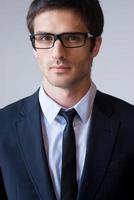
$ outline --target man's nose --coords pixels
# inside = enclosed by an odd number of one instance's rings
[[[54,43],[54,45],[52,49],[52,57],[56,59],[65,58],[66,57],[65,52],[65,48],[60,40],[57,38]]]

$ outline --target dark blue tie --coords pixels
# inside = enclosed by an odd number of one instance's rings
[[[62,159],[62,164],[61,183],[61,200],[76,200],[77,196],[78,189],[77,182],[77,176],[76,157],[76,151],[75,136],[73,126],[73,121],[76,114],[76,110],[74,109],[73,109],[66,111],[62,110],[60,111],[60,115],[62,115],[65,119],[67,123],[63,134]]]

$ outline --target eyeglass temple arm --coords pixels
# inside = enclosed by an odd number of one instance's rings
[[[88,38],[95,37],[93,35],[88,32],[87,35]]]

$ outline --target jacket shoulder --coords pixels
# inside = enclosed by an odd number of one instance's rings
[[[118,116],[119,114],[121,118],[126,118],[126,116],[130,118],[132,118],[132,116],[134,121],[134,105],[131,104],[123,100],[118,98],[102,92],[98,91],[97,92],[95,100],[95,105],[97,105],[101,110],[106,111],[108,110],[112,112],[117,113]]]
[[[38,91],[35,92],[35,93],[31,95],[17,101],[4,107],[5,108],[0,109],[0,125],[1,125],[6,122],[8,121],[12,121],[16,119],[17,118],[19,113],[23,110],[23,107],[28,107],[28,103],[30,105],[37,99],[38,95]]]

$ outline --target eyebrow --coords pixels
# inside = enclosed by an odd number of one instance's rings
[[[49,32],[42,31],[38,31],[35,33],[33,34],[38,34],[36,35],[41,34],[41,35],[46,34],[58,35],[67,34],[82,34],[87,32],[72,32],[74,31],[69,32],[65,32],[57,33],[58,34]]]
[[[53,33],[42,31],[38,31],[33,34],[51,34]]]

